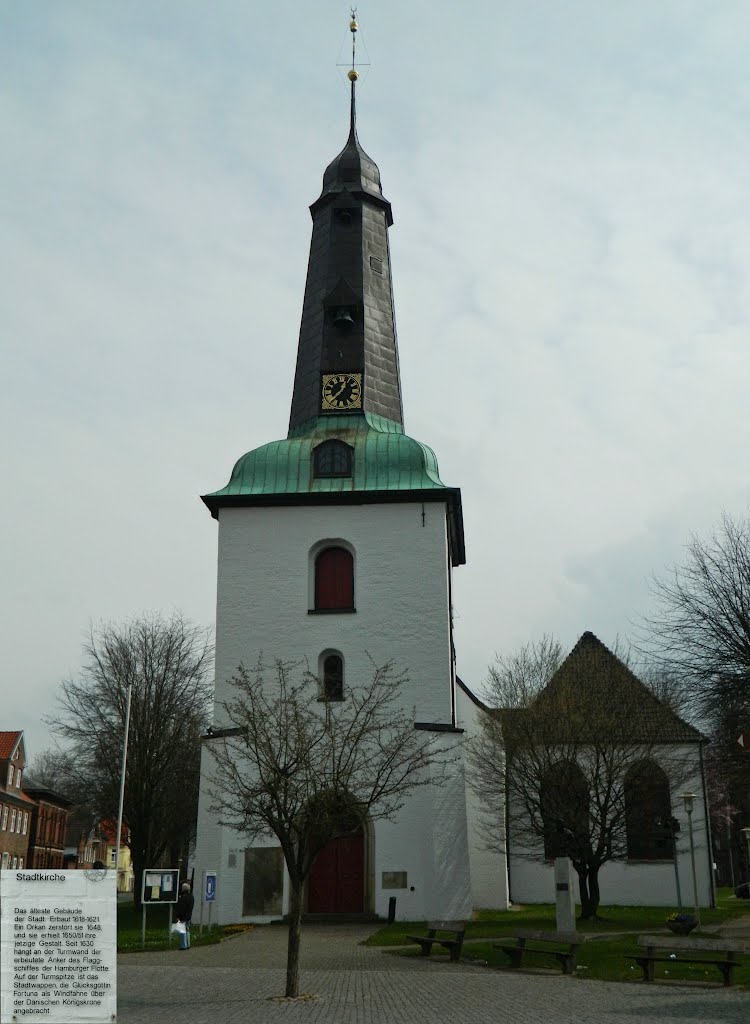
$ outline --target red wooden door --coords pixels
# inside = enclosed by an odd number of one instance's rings
[[[319,854],[310,873],[308,889],[308,912],[313,913],[361,913],[364,909],[364,836],[362,830],[356,835],[336,838]]]

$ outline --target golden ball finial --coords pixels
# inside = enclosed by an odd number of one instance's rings
[[[350,30],[352,33],[356,33],[358,29],[358,24],[356,20],[354,19],[353,18],[350,22]]]
[[[359,77],[359,73],[355,69],[351,69],[348,73],[348,77],[350,81],[355,82]]]

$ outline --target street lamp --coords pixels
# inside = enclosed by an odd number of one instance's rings
[[[678,820],[674,817],[670,817],[665,819],[659,819],[657,823],[664,834],[669,837],[671,843],[673,863],[675,876],[677,903],[679,912],[683,913],[677,849],[677,834],[680,830],[680,825]]]
[[[688,792],[681,795],[688,818],[690,850],[694,894],[695,914],[696,920],[700,925],[700,913],[698,899],[697,878],[696,871],[692,816],[695,797],[695,794]]]
[[[750,885],[750,827],[746,827],[740,830],[741,834],[745,839],[747,846],[748,870],[748,882]]]

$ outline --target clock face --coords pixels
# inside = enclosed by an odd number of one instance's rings
[[[341,373],[339,374],[323,374],[322,379],[322,411],[326,412],[335,411],[344,411],[362,408],[362,373]]]

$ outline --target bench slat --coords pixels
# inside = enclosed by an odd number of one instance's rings
[[[465,933],[465,921],[434,921],[427,924],[428,934],[425,936],[408,935],[407,939],[420,945],[423,955],[431,955],[432,945],[437,945],[449,951],[451,961],[455,963],[459,960]],[[439,936],[437,932],[448,933],[449,937],[445,935]]]
[[[580,944],[584,942],[586,938],[585,933],[571,933],[521,929],[514,933],[514,936],[531,940],[575,944]]]
[[[513,936],[515,943],[493,943],[493,948],[501,949],[509,956],[511,968],[520,968],[525,954],[542,954],[556,958],[565,974],[573,974],[576,968],[578,947],[584,942],[585,936],[575,933],[560,933],[529,930],[521,930]],[[548,948],[535,948],[528,946],[526,942],[534,942]],[[568,946],[567,951],[551,948],[559,945]]]
[[[747,943],[734,941],[729,939],[710,939],[682,937],[672,937],[648,935],[638,936],[637,943],[641,946],[648,946],[660,949],[681,949],[687,951],[711,951],[745,953],[749,951]]]

